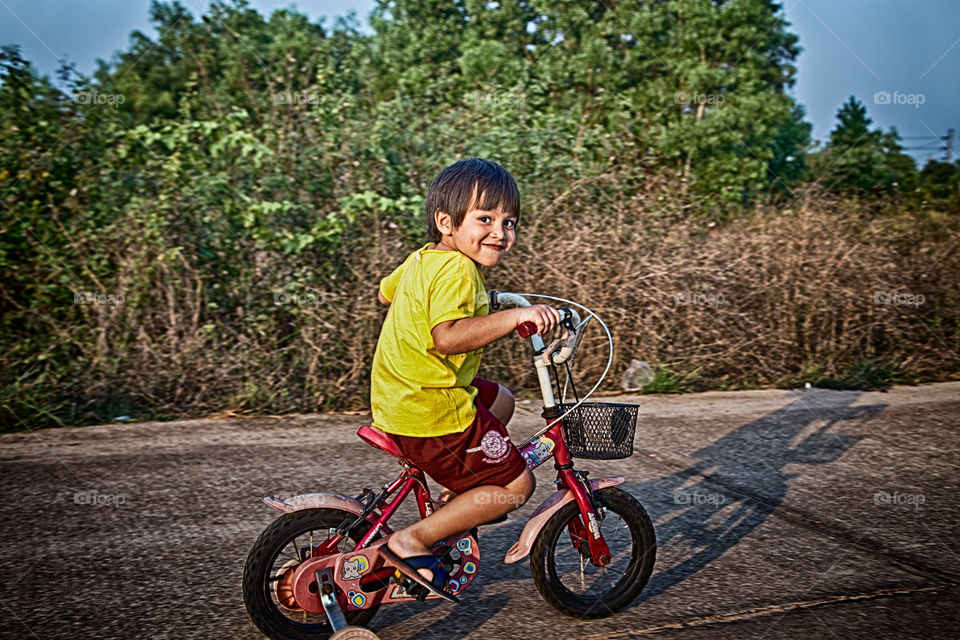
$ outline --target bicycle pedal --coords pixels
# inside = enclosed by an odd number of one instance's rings
[[[408,577],[401,574],[397,571],[393,578],[408,595],[423,603],[431,593],[429,590]]]

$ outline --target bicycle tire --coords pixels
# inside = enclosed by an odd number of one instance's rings
[[[337,527],[347,519],[354,519],[355,515],[342,510],[330,509],[307,509],[282,515],[267,527],[260,535],[248,554],[243,573],[242,586],[244,603],[251,621],[265,635],[273,640],[326,640],[333,632],[324,614],[308,614],[287,609],[275,601],[271,582],[276,569],[276,562],[286,547],[295,542],[297,538],[313,531],[327,531]],[[378,605],[367,609],[345,612],[347,623],[352,626],[366,626],[379,609]],[[369,524],[361,523],[350,538],[356,543],[369,528]],[[292,616],[302,618],[301,622],[294,620]]]
[[[630,604],[640,593],[650,579],[656,556],[656,537],[650,518],[640,503],[630,494],[616,487],[608,487],[595,492],[596,505],[605,513],[600,525],[605,540],[610,548],[613,561],[609,567],[598,567],[591,563],[589,549],[580,550],[574,547],[570,537],[562,536],[574,518],[582,520],[577,502],[573,501],[563,506],[546,524],[534,542],[530,557],[531,570],[535,585],[546,602],[563,613],[582,619],[596,619],[615,614]],[[571,586],[578,577],[583,593],[577,593]],[[618,570],[620,577],[615,580],[611,578],[613,568]],[[593,593],[591,588],[599,584],[599,588]],[[590,575],[589,585],[586,575],[588,571]],[[611,587],[605,588],[604,579]]]

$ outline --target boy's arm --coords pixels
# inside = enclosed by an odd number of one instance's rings
[[[459,354],[477,350],[508,334],[524,322],[532,322],[537,326],[538,334],[543,335],[555,328],[563,320],[560,312],[546,304],[508,309],[484,316],[463,318],[444,322],[436,325],[431,332],[436,351],[444,355]]]

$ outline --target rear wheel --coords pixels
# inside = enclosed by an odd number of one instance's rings
[[[334,530],[347,519],[355,519],[355,514],[333,509],[309,509],[282,515],[265,529],[249,552],[243,573],[243,593],[246,609],[252,621],[263,634],[274,640],[325,640],[334,633],[324,613],[311,613],[297,607],[286,585],[295,567],[313,555],[318,546],[335,535]],[[350,626],[364,626],[375,616],[378,606],[362,610],[344,613]],[[354,530],[351,539],[355,545],[370,526],[364,522]],[[336,553],[344,553],[354,546],[344,539],[339,545]]]
[[[655,533],[648,515],[640,503],[628,493],[616,487],[609,487],[595,492],[595,499],[602,518],[600,525],[603,537],[611,552],[611,563],[603,568],[592,563],[587,542],[582,536],[586,529],[576,501],[567,502],[547,523],[535,541],[531,553],[530,565],[536,587],[544,599],[555,608],[569,615],[585,619],[606,617],[618,612],[630,604],[647,584],[654,566],[656,551]]]
[[[330,640],[379,640],[379,637],[371,631],[363,627],[349,626],[339,630],[330,637]]]

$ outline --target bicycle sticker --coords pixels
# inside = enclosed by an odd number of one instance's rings
[[[357,555],[344,561],[342,568],[342,576],[343,580],[351,580],[357,578],[369,569],[369,563],[366,557],[362,555]]]
[[[472,574],[476,572],[477,568],[475,563],[471,562],[466,562],[463,568],[464,572],[468,574]]]
[[[365,604],[366,600],[365,596],[361,593],[358,593],[352,590],[350,590],[347,595],[350,602],[359,608]]]
[[[591,512],[586,515],[588,515],[589,527],[594,539],[600,539],[600,529],[599,524],[594,513]]]
[[[541,464],[551,456],[556,443],[550,438],[543,436],[532,448],[522,453],[528,468],[535,468]]]
[[[458,550],[467,555],[472,555],[472,544],[470,538],[464,538],[457,541],[457,546]]]

